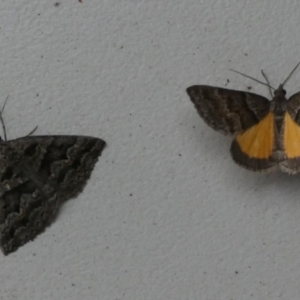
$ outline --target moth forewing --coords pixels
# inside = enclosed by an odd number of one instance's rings
[[[16,250],[27,242],[32,240],[48,226],[54,219],[60,206],[67,200],[76,196],[83,190],[106,143],[98,138],[82,136],[25,136],[25,137],[0,143],[0,149],[0,188],[2,192],[0,198],[0,244],[4,254],[8,254]]]

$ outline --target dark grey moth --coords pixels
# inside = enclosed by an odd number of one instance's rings
[[[46,228],[56,217],[60,206],[67,200],[76,196],[83,190],[100,155],[105,146],[106,142],[98,138],[85,136],[29,136],[7,141],[5,132],[5,140],[0,139],[0,243],[2,250],[5,255],[15,251],[21,246],[32,240]],[[0,116],[3,122],[2,116],[3,109]]]
[[[195,106],[199,114],[210,127],[225,134],[231,134],[235,136],[230,149],[233,160],[238,164],[252,171],[268,171],[278,168],[282,171],[290,174],[294,174],[300,172],[300,92],[293,95],[288,99],[285,98],[286,92],[283,88],[285,84],[300,63],[299,62],[285,81],[276,89],[271,87],[264,73],[262,72],[268,83],[259,82],[268,86],[273,99],[270,101],[265,97],[252,93],[202,85],[187,87],[187,92]],[[272,96],[271,89],[275,90]]]

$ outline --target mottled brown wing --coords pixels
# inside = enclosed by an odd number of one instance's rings
[[[300,92],[298,92],[290,97],[287,102],[287,110],[291,116],[294,121],[298,124],[300,125]]]
[[[18,139],[0,143],[0,245],[5,255],[12,252],[29,241],[34,239],[55,217],[60,206],[63,202],[78,195],[83,189],[88,180],[95,165],[105,145],[104,141],[97,138],[81,136],[29,136]]]
[[[225,134],[235,134],[244,131],[257,123],[268,114],[270,107],[270,101],[266,98],[256,94],[247,92],[237,91],[222,88],[200,85],[197,85],[187,88],[187,92],[200,115],[207,124],[214,129]]]

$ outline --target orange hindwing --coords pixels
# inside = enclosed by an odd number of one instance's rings
[[[290,159],[300,157],[300,128],[298,124],[293,120],[288,112],[285,113],[284,122],[284,136],[283,138],[285,153],[288,159]]]
[[[257,124],[253,126],[244,132],[237,135],[236,140],[242,152],[250,158],[263,159],[268,159],[272,155],[274,143],[274,116],[273,112],[269,112],[266,117],[265,117]]]

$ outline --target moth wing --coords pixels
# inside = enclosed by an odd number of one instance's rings
[[[252,93],[208,86],[200,85],[196,85],[187,88],[187,92],[195,106],[199,114],[208,125],[214,129],[223,133],[224,134],[235,134],[244,131],[258,123],[261,120],[267,115],[270,109],[270,101],[265,97]]]
[[[277,166],[277,162],[273,156],[273,152],[275,141],[274,120],[274,116],[273,112],[269,112],[265,117],[256,124],[251,127],[245,131],[237,135],[233,141],[230,149],[233,160],[238,164],[250,170],[255,171],[267,171],[275,169]]]
[[[287,102],[287,110],[289,114],[290,114],[292,118],[296,123],[300,125],[300,92],[298,92],[290,97]]]
[[[287,102],[287,111],[284,117],[284,122],[283,141],[285,156],[285,160],[281,162],[279,166],[281,170],[288,173],[293,174],[300,172],[300,91],[290,97]]]
[[[32,136],[0,143],[0,243],[4,254],[8,254],[33,239],[46,228],[55,217],[60,206],[63,202],[78,195],[83,189],[105,145],[104,141],[97,138],[81,136]]]

